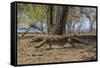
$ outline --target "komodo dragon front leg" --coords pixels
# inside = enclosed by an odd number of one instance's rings
[[[52,41],[51,43],[51,38],[45,37],[43,38],[39,38],[34,40],[34,39],[29,43],[31,43],[39,41],[40,42],[36,44],[38,45],[33,47],[38,48],[39,48],[43,46],[43,45],[47,43],[48,44],[50,48],[48,49],[52,49],[52,43],[51,45]]]
[[[67,43],[68,43],[72,45],[72,47],[75,47],[75,42],[73,42],[73,40],[69,37],[68,36],[66,44]]]

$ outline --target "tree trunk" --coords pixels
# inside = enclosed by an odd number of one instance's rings
[[[56,16],[53,15],[54,6],[48,6],[47,16],[47,20],[48,24],[47,23],[48,29],[48,34],[58,35],[62,35],[63,34],[65,30],[65,26],[68,13],[68,7],[66,6],[56,6],[56,11],[55,9]]]
[[[42,32],[44,32],[43,23],[44,25],[43,20],[39,21],[41,22],[41,25],[40,25]]]
[[[90,26],[89,33],[91,33],[93,29],[93,26],[94,22],[90,21]]]
[[[80,34],[82,25],[82,22],[78,27],[78,34]]]
[[[96,15],[93,19],[90,18],[88,14],[86,16],[88,17],[90,24],[89,34],[90,33],[91,33],[93,29],[93,25],[96,19]]]
[[[76,26],[77,22],[75,22],[72,27],[72,31],[74,35],[75,33],[74,28],[75,30],[75,24]]]
[[[67,24],[67,33],[71,34],[72,33],[71,28],[71,24]]]
[[[48,34],[50,34],[52,26],[53,26],[53,22],[52,17],[53,17],[52,13],[53,9],[53,6],[49,5],[48,4],[47,13],[47,28]]]

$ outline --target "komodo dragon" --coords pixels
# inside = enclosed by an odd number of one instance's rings
[[[37,42],[38,44],[39,45],[34,47],[37,48],[39,48],[45,44],[49,44],[50,48],[52,48],[52,44],[56,42],[57,43],[64,43],[61,45],[65,45],[67,43],[71,44],[73,48],[74,46],[75,48],[75,43],[79,43],[86,44],[86,45],[91,44],[89,42],[85,42],[81,40],[76,37],[71,36],[73,37],[69,37],[57,36],[47,36],[43,37],[39,36],[41,37],[36,37],[33,39],[32,40],[30,43],[32,43]]]

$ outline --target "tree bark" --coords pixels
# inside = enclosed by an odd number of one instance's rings
[[[47,13],[47,28],[48,34],[50,34],[52,26],[53,26],[53,22],[52,17],[53,17],[52,13],[53,9],[53,6],[49,5],[48,4]]]
[[[90,22],[90,28],[89,32],[92,32],[93,28],[93,24],[94,23]]]
[[[81,28],[83,24],[81,23],[82,24],[78,25],[78,34],[80,34],[81,30]]]
[[[56,15],[55,17],[53,14],[54,7],[53,9],[54,6],[49,5],[48,8],[47,15],[47,19],[48,25],[47,23],[48,29],[48,34],[58,35],[62,35],[63,34],[65,30],[65,26],[68,13],[68,6],[57,6],[55,11]]]
[[[71,34],[72,33],[71,28],[71,24],[67,24],[67,33]]]

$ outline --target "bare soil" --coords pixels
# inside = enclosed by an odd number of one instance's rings
[[[96,60],[96,47],[93,46],[93,45],[77,44],[76,42],[76,47],[73,48],[72,45],[71,45],[67,43],[63,46],[59,46],[58,47],[59,43],[52,45],[53,46],[52,49],[49,49],[49,45],[47,44],[46,44],[43,46],[39,48],[35,48],[34,46],[37,46],[37,43],[28,43],[32,40],[32,36],[31,38],[29,37],[30,38],[18,39],[17,40],[17,63],[20,64],[32,64],[47,63],[51,63],[62,62],[66,62],[81,61],[85,61]]]

